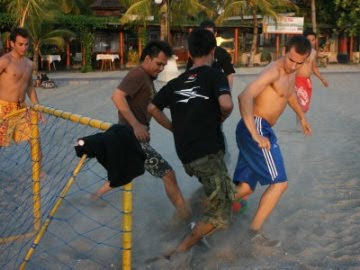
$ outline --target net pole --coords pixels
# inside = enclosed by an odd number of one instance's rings
[[[33,194],[33,205],[34,227],[35,231],[39,230],[41,226],[41,196],[40,191],[41,187],[40,183],[41,161],[41,153],[39,137],[40,134],[38,126],[38,113],[32,110],[29,110],[31,127],[30,149],[31,153],[32,167],[32,172]]]
[[[3,238],[0,238],[0,245],[13,242],[23,238],[30,237],[34,236],[36,232],[34,231],[35,232],[26,233],[24,234],[11,236]],[[2,121],[6,121],[6,119],[10,118],[22,113],[26,112],[27,108],[22,108],[6,115],[1,119],[0,118],[0,123],[2,123]]]
[[[123,248],[122,255],[122,269],[125,270],[131,270],[131,262],[132,240],[132,183],[128,183],[130,184],[125,185],[123,189],[123,211],[122,228],[123,232],[122,241]]]
[[[67,194],[79,172],[84,164],[87,157],[87,156],[88,155],[84,154],[78,163],[74,170],[72,175],[61,192],[56,202],[50,212],[46,220],[42,226],[40,230],[36,236],[32,244],[19,268],[20,270],[24,270],[28,261],[30,260],[36,248],[47,229],[63,200]]]
[[[102,121],[79,115],[49,107],[44,106],[39,104],[36,104],[31,107],[36,111],[41,112],[68,120],[72,121],[73,122],[78,123],[102,130],[106,130],[110,128],[112,124],[112,123]]]

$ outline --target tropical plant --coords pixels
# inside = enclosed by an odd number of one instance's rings
[[[50,0],[0,0],[1,4],[7,7],[7,11],[12,14],[16,17],[16,24],[20,27],[24,27],[27,20],[31,17],[36,17],[47,18],[49,13],[46,8],[49,3],[51,3]]]
[[[63,51],[65,44],[65,38],[69,38],[74,37],[74,33],[68,30],[64,29],[58,29],[54,30],[54,25],[52,21],[46,20],[41,20],[38,18],[35,20],[30,20],[28,27],[29,34],[31,38],[33,47],[33,60],[34,66],[33,73],[37,75],[38,67],[38,58],[40,54],[40,50],[43,45],[55,45],[59,50]]]
[[[355,36],[360,34],[360,0],[335,0],[336,8],[337,12],[339,13],[339,17],[337,17],[337,25],[339,28],[339,32],[346,32],[351,36]]]
[[[53,0],[55,3],[60,9],[64,14],[74,14],[78,15],[82,14],[83,15],[87,14],[91,14],[91,11],[89,7],[92,2],[94,2],[94,0]]]
[[[96,29],[106,29],[108,22],[115,22],[119,20],[111,17],[100,17],[84,15],[75,15],[69,14],[71,15],[58,14],[56,18],[57,23],[65,28],[73,31],[78,34],[80,40],[84,49],[84,58],[85,62],[82,68],[82,72],[87,72],[92,70],[91,65],[91,61],[92,47],[94,38],[93,33]]]
[[[238,16],[251,15],[253,20],[253,36],[250,57],[249,62],[249,66],[253,66],[254,58],[257,48],[257,41],[259,22],[258,15],[266,16],[275,19],[281,16],[281,12],[284,12],[296,9],[296,5],[292,1],[288,0],[226,0],[224,2],[223,11],[217,19],[217,23],[222,24],[226,18],[233,16]]]
[[[9,30],[14,23],[15,23],[15,19],[13,15],[6,13],[0,13],[0,31],[5,30]]]
[[[154,0],[129,0],[124,2],[124,4],[127,9],[125,13],[122,17],[120,21],[124,24],[131,24],[138,23],[143,24],[145,27],[150,16],[154,16],[160,19],[160,32],[161,34],[160,39],[165,40],[170,40],[167,36],[171,25],[179,25],[183,22],[185,18],[194,17],[201,12],[205,12],[209,16],[214,16],[214,11],[204,5],[198,0],[162,0],[162,4],[160,6],[156,5]]]
[[[312,29],[315,34],[317,31],[316,15],[316,7],[315,0],[311,0],[311,13]]]

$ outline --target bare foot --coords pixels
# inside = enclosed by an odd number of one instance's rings
[[[104,200],[99,196],[94,193],[93,193],[89,195],[88,194],[88,198],[91,202],[92,207],[93,206],[100,207],[105,207],[107,206],[107,202]]]

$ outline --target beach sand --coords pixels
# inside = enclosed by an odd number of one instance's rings
[[[249,197],[247,211],[241,215],[234,215],[231,225],[227,231],[216,233],[208,238],[212,248],[207,247],[201,243],[195,246],[192,251],[173,261],[161,260],[149,262],[151,258],[158,256],[167,248],[178,244],[190,229],[189,225],[177,228],[168,225],[174,210],[165,193],[162,182],[147,173],[133,181],[133,269],[343,269],[360,269],[360,263],[360,154],[360,139],[358,133],[360,129],[360,90],[360,67],[330,66],[326,69],[321,69],[331,85],[327,89],[314,77],[314,93],[308,118],[313,130],[313,137],[305,138],[295,127],[295,115],[290,109],[286,110],[274,128],[282,151],[289,181],[289,188],[264,226],[264,232],[269,238],[281,241],[281,246],[272,248],[253,245],[246,238],[246,233],[262,193],[266,188],[258,185],[255,194]],[[37,89],[41,104],[105,121],[117,123],[117,114],[110,98],[112,92],[127,72],[114,71],[83,74],[62,72],[48,74],[59,86],[55,89]],[[186,175],[175,151],[172,135],[153,121],[151,125],[151,144],[165,157],[175,170],[179,184],[186,198],[196,205],[193,194],[200,186],[197,180]],[[237,100],[238,95],[250,81],[254,79],[260,68],[252,69],[237,69],[233,90],[234,111],[224,125],[224,132],[227,138],[231,158],[228,165],[230,176],[232,176],[238,153],[235,140],[235,128],[240,117]],[[77,269],[93,269],[84,257],[81,263],[69,266]],[[121,269],[120,254],[117,261],[108,263],[110,269]],[[108,211],[110,207],[92,209],[92,211]],[[65,261],[74,255],[63,254]],[[57,269],[53,261],[50,267],[44,269]],[[155,82],[158,90],[164,83]]]

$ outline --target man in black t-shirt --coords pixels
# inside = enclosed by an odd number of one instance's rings
[[[219,228],[226,228],[229,222],[234,194],[234,187],[228,174],[224,159],[224,139],[221,129],[221,124],[230,114],[233,108],[230,89],[226,76],[217,69],[210,67],[213,61],[216,42],[214,35],[209,31],[202,29],[195,29],[190,35],[188,40],[190,53],[194,61],[192,68],[167,84],[156,94],[152,102],[148,107],[148,111],[160,125],[173,132],[176,150],[178,155],[184,166],[187,173],[191,176],[195,175],[202,184],[206,195],[210,203],[209,207],[204,214],[202,218],[195,226],[191,234],[186,237],[173,253],[186,251],[203,237]],[[166,107],[170,107],[171,122],[162,111]]]
[[[231,89],[233,85],[233,73],[235,73],[235,71],[232,63],[231,62],[231,55],[224,49],[222,47],[216,46],[215,49],[214,60],[211,66],[221,71],[226,75]],[[216,26],[214,22],[210,20],[204,20],[200,25],[200,29],[205,29],[210,31],[214,34],[215,38],[217,33],[216,30]],[[186,70],[188,70],[193,66],[193,62],[192,58],[189,58],[187,63]]]

